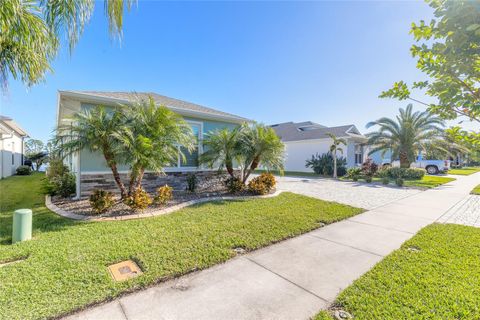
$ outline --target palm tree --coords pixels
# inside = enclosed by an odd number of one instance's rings
[[[122,114],[118,111],[108,112],[103,106],[99,106],[90,110],[85,110],[74,115],[70,124],[61,125],[57,130],[57,134],[54,139],[54,143],[57,147],[57,151],[64,156],[76,152],[87,149],[93,152],[100,151],[103,155],[108,166],[111,170],[115,181],[120,190],[122,199],[127,195],[126,189],[120,177],[117,166],[121,152],[119,148],[119,141],[116,136],[120,130],[124,127],[124,119]]]
[[[71,52],[93,13],[95,1],[88,0],[53,1],[49,0],[8,0],[0,2],[0,15],[1,19],[0,30],[0,85],[6,91],[9,73],[14,79],[21,79],[25,84],[30,85],[40,82],[43,78],[45,73],[51,70],[50,62],[55,58],[60,46],[60,38],[65,34],[68,38],[69,47]],[[123,22],[123,13],[125,5],[129,10],[134,0],[105,0],[105,11],[108,18],[110,35],[117,37],[121,37]]]
[[[273,129],[262,124],[255,124],[251,125],[245,124],[241,126],[241,133],[239,136],[239,152],[241,157],[242,177],[242,182],[245,183],[252,172],[261,165],[265,167],[269,170],[278,170],[283,171],[284,153],[284,145]]]
[[[428,147],[443,150],[441,144],[437,143],[443,132],[444,123],[442,119],[426,111],[420,112],[421,111],[413,112],[411,103],[405,109],[399,108],[399,115],[394,119],[384,117],[372,122],[369,122],[366,127],[379,126],[379,130],[368,134],[369,144],[375,146],[370,150],[369,154],[379,151],[384,153],[391,149],[392,155],[392,159],[399,159],[401,168],[408,168],[420,151],[426,151]]]
[[[150,170],[160,173],[166,167],[177,163],[179,156],[185,159],[182,149],[193,151],[195,144],[195,138],[192,133],[192,129],[188,124],[181,116],[165,107],[157,105],[151,96],[147,99],[141,99],[132,105],[122,107],[126,120],[126,125],[119,131],[115,132],[115,137],[120,141],[123,152],[122,157],[123,161],[130,165],[130,181],[128,191],[130,195],[135,189],[140,189],[145,170]]]
[[[333,167],[333,178],[337,178],[337,151],[339,151],[342,155],[343,153],[343,149],[339,146],[343,144],[344,145],[346,146],[346,140],[342,138],[337,138],[334,134],[330,133],[326,133],[333,141],[332,145],[330,147],[330,152],[332,153],[333,157],[334,166]]]
[[[234,179],[234,161],[238,161],[239,155],[239,139],[240,127],[230,130],[226,128],[209,132],[206,136],[203,143],[205,149],[199,158],[199,162],[207,164],[211,168],[216,166],[221,170],[225,167],[229,175]]]

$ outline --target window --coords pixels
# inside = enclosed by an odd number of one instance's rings
[[[355,164],[362,164],[363,162],[363,147],[360,145],[355,145]]]
[[[12,165],[15,165],[15,143],[13,142],[11,143],[12,147],[12,153],[11,155]]]
[[[202,124],[198,123],[188,122],[191,126],[193,133],[195,137],[195,144],[196,146],[194,150],[190,152],[183,147],[180,147],[180,149],[185,156],[185,159],[182,159],[182,157],[179,157],[179,166],[182,167],[198,167],[199,163],[198,161],[199,155],[201,135],[202,135],[201,129],[201,125]]]

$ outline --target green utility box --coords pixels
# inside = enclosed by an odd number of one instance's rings
[[[32,236],[32,209],[19,209],[14,212],[13,217],[12,243],[21,242],[21,241],[30,240]]]

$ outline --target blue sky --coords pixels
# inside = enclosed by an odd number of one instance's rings
[[[397,80],[413,81],[423,78],[409,52],[412,39],[408,33],[411,22],[431,18],[432,12],[424,2],[173,2],[146,2],[141,0],[125,17],[124,36],[121,44],[110,39],[102,3],[97,3],[95,12],[78,45],[71,55],[64,47],[53,64],[54,74],[48,74],[44,83],[28,88],[19,82],[11,81],[8,94],[0,99],[2,114],[13,117],[35,138],[47,140],[55,124],[57,90],[150,91],[216,108],[269,124],[282,122],[311,120],[330,126],[354,123],[363,132],[367,122],[382,116],[392,116],[408,103],[378,98],[378,94]]]

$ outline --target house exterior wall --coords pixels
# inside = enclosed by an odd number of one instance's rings
[[[313,172],[313,169],[305,167],[306,160],[311,159],[312,155],[328,153],[332,143],[331,139],[319,139],[313,140],[296,141],[288,142],[284,142],[285,146],[285,156],[284,167],[285,171],[309,172]],[[355,152],[356,148],[359,144],[350,139],[347,139],[347,146],[340,146],[344,151],[343,155],[338,152],[337,156],[344,156],[347,160],[347,166],[348,168],[356,166],[355,159]]]
[[[1,138],[0,143],[0,178],[8,177],[15,174],[18,167],[23,164],[24,141],[22,137],[15,133],[11,135],[5,135]]]

